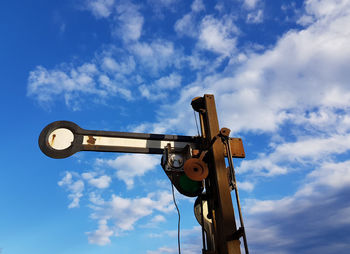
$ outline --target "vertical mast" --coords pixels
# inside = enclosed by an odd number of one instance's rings
[[[213,142],[217,137],[220,132],[214,97],[213,95],[204,95],[204,97],[198,97],[192,100],[192,106],[200,115],[202,135],[206,140],[206,144],[212,144],[209,150],[208,159],[209,175],[206,181],[206,189],[208,197],[208,204],[209,214],[212,218],[214,231],[215,250],[211,250],[206,253],[229,254],[240,254],[240,240],[232,240],[232,237],[237,230],[235,219],[234,210],[232,202],[226,165],[225,162],[225,149],[223,144],[220,139]]]

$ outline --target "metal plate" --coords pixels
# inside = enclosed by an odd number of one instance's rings
[[[245,153],[242,140],[241,138],[230,138],[230,142],[231,152],[233,158],[245,158]],[[225,149],[225,157],[227,157],[227,153]]]
[[[186,175],[192,180],[197,181],[201,181],[205,179],[208,175],[209,172],[208,169],[207,165],[202,160],[195,158],[191,158],[185,162],[184,169]]]

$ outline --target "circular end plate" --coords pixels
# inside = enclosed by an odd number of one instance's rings
[[[63,150],[69,148],[74,140],[74,135],[72,131],[66,128],[58,128],[50,133],[48,139],[48,143],[50,147],[56,150]]]
[[[66,121],[57,121],[50,124],[43,129],[39,137],[39,146],[42,152],[46,155],[53,158],[64,158],[68,157],[81,150],[82,145],[83,137],[82,135],[78,135],[77,133],[80,128],[79,126],[72,122]]]
[[[196,158],[191,158],[185,162],[184,169],[185,174],[192,180],[197,181],[201,181],[205,179],[208,175],[209,172],[208,169],[207,165],[201,160]]]

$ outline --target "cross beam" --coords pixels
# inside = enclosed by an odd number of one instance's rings
[[[181,151],[188,145],[193,149],[197,148],[200,141],[200,137],[190,136],[153,134],[105,131],[87,130],[83,129],[73,122],[67,121],[57,121],[50,124],[43,129],[39,137],[39,146],[43,153],[52,158],[65,158],[70,156],[77,152],[82,151],[112,152],[131,153],[158,154],[163,154],[164,148],[169,144],[173,149]]]

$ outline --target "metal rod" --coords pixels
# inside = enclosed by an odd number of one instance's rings
[[[245,230],[241,208],[238,190],[237,185],[234,168],[231,151],[230,143],[229,138],[226,138],[227,152],[229,164],[231,170],[234,183],[234,187],[236,198],[239,215],[241,227],[243,231],[243,239],[244,243],[245,251],[246,254],[249,254],[248,246],[246,236]]]
[[[201,113],[199,113],[200,124],[201,132],[203,138],[206,138],[205,126],[203,125],[205,125],[204,122],[203,114]]]
[[[174,190],[174,186],[175,185],[171,184],[172,190],[173,201],[177,211],[178,215],[178,253],[181,254],[180,238],[180,218],[181,220],[180,212],[178,206],[176,202]]]

